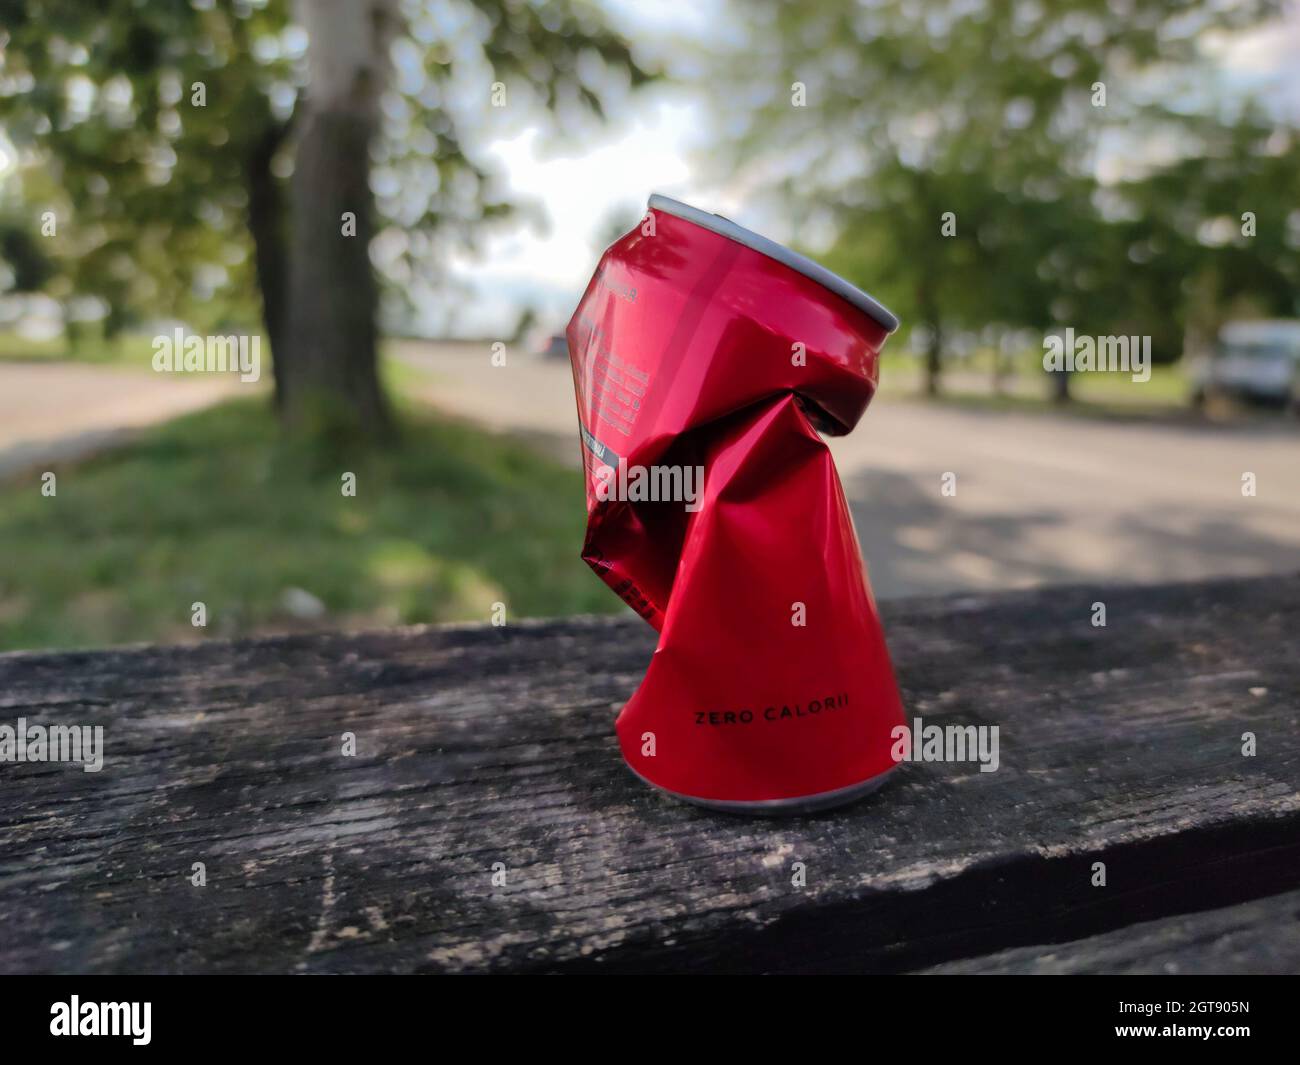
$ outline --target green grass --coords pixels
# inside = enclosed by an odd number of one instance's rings
[[[26,339],[13,332],[0,331],[0,362],[73,362],[130,367],[152,372],[153,338],[142,334],[122,333],[110,340],[95,332],[88,332],[74,342],[67,335],[45,340]],[[424,369],[415,367],[390,356],[391,341],[380,340],[380,371],[386,386],[403,393],[416,386],[432,383],[437,376]],[[271,380],[272,353],[267,343],[263,342],[260,346],[264,381]]]
[[[992,392],[992,351],[982,348],[965,359],[946,360],[941,381],[942,400],[952,405],[996,409],[1071,411],[1080,414],[1144,414],[1163,415],[1189,410],[1191,386],[1180,364],[1152,366],[1149,381],[1135,383],[1129,374],[1104,372],[1075,373],[1071,380],[1071,396],[1076,402],[1063,409],[1052,399],[1050,380],[1041,367],[1041,352],[1021,352],[1007,359],[1001,394]],[[894,394],[918,394],[922,384],[923,360],[906,352],[890,355],[887,350],[880,366],[884,390]]]
[[[536,457],[517,443],[426,412],[404,411],[402,444],[388,452],[323,457],[282,441],[265,399],[237,400],[163,425],[123,448],[56,471],[57,495],[42,497],[39,471],[0,484],[0,648],[74,647],[285,631],[463,620],[488,620],[495,601],[506,604],[507,618],[621,609],[618,601],[578,558],[585,518],[580,474]],[[303,589],[324,603],[327,613],[312,621],[297,617],[285,606],[288,589]],[[191,603],[206,603],[207,629],[191,626]],[[344,471],[358,475],[355,499],[340,492]]]
[[[92,331],[74,341],[66,335],[44,340],[32,340],[11,332],[0,332],[0,361],[36,362],[73,361],[101,364],[133,365],[146,369],[150,368],[153,355],[153,337],[132,333],[121,333],[111,339],[105,339],[98,332]]]
[[[1123,403],[1142,406],[1187,408],[1190,403],[1191,385],[1180,365],[1151,366],[1150,380],[1143,382],[1133,382],[1128,374],[1097,372],[1076,374],[1071,384],[1073,394],[1084,402],[1105,403]]]

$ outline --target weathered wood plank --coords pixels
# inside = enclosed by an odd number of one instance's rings
[[[944,964],[923,971],[930,974],[1016,974],[1049,975],[1111,973],[1128,975],[1261,974],[1295,974],[1300,968],[1300,891],[1292,891],[1237,905],[1143,922],[1111,932],[1071,942],[1015,949]]]
[[[1052,590],[885,605],[888,631],[909,710],[930,722],[999,725],[1002,768],[982,775],[974,765],[908,764],[875,797],[840,812],[789,822],[733,819],[682,806],[646,790],[620,763],[611,716],[639,681],[654,642],[641,622],[580,619],[539,624],[280,639],[90,653],[0,655],[0,719],[106,726],[106,767],[96,775],[65,765],[0,765],[0,968],[6,971],[821,970],[906,970],[1021,946],[1088,937],[1140,921],[1300,888],[1300,577],[1148,588]],[[1089,625],[1090,603],[1107,602],[1108,627]],[[356,733],[359,756],[341,757],[341,734]],[[207,887],[190,885],[191,863],[206,863]],[[1093,862],[1106,862],[1108,887],[1091,886]],[[1257,756],[1241,756],[1243,732],[1257,734]],[[794,861],[806,864],[807,887],[792,886]],[[506,867],[505,887],[491,882],[495,862]]]

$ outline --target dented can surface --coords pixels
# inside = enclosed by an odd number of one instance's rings
[[[601,578],[660,634],[646,677],[615,721],[623,756],[638,777],[680,798],[727,811],[763,814],[804,813],[845,803],[874,788],[894,766],[891,730],[904,723],[903,708],[845,496],[823,436],[848,433],[863,414],[877,386],[879,350],[898,320],[870,297],[811,261],[721,217],[654,195],[642,223],[607,249],[567,328],[587,486],[588,523],[582,556]]]

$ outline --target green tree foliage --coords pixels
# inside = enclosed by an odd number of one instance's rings
[[[176,315],[199,327],[262,316],[272,351],[287,346],[290,212],[287,192],[298,141],[295,119],[304,98],[306,35],[292,21],[288,0],[96,0],[0,0],[0,129],[17,158],[23,215],[8,214],[1,248],[22,261],[26,285],[36,280],[29,238],[38,239],[40,211],[56,211],[58,234],[45,245],[43,289],[59,299],[95,295],[107,306],[110,329],[136,318]],[[470,146],[489,114],[489,86],[505,82],[515,107],[547,119],[558,135],[600,118],[604,103],[651,76],[594,6],[581,0],[409,0],[398,5],[402,25],[392,48],[396,63],[371,151],[378,234],[396,233],[385,265],[398,284],[433,274],[438,258],[454,243],[470,244],[513,209]],[[319,293],[320,301],[356,299],[355,293]],[[280,359],[275,360],[278,395],[286,388]]]
[[[86,4],[68,0],[5,4],[0,22],[5,41],[0,73],[0,117],[6,137],[19,154],[23,199],[36,232],[42,211],[54,210],[58,226],[49,248],[59,272],[50,292],[57,297],[98,296],[107,304],[110,327],[144,315],[176,314],[201,327],[231,311],[247,314],[256,308],[251,280],[251,245],[246,224],[249,172],[259,141],[278,120],[270,103],[276,93],[289,100],[295,91],[289,63],[255,51],[254,42],[274,39],[285,28],[282,13],[250,7],[205,10],[180,3],[138,4],[125,0]],[[193,106],[194,86],[203,85],[207,106]]]
[[[1194,291],[1212,287],[1218,297],[1250,290],[1272,309],[1283,309],[1295,287],[1295,245],[1286,243],[1287,180],[1295,184],[1294,137],[1270,134],[1257,118],[1232,118],[1167,104],[1177,94],[1152,92],[1153,78],[1198,69],[1200,43],[1212,31],[1250,28],[1278,10],[1270,0],[1224,5],[1202,0],[1059,2],[1055,0],[873,0],[828,0],[800,6],[765,0],[743,6],[750,25],[733,97],[751,105],[737,154],[761,175],[778,174],[780,195],[808,220],[831,224],[838,235],[828,261],[881,297],[926,339],[930,388],[937,391],[942,354],[953,333],[990,327],[1152,333],[1158,357],[1177,357]],[[1138,175],[1105,184],[1096,164],[1104,149],[1141,159],[1144,145],[1157,136],[1179,144],[1178,162],[1153,165]],[[1202,222],[1253,209],[1271,226],[1268,240],[1211,247]]]

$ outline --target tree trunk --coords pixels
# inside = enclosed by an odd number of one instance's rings
[[[1054,372],[1050,375],[1052,379],[1052,393],[1054,402],[1061,404],[1068,403],[1071,399],[1070,387],[1071,372],[1064,370]]]
[[[395,0],[303,0],[299,16],[309,35],[308,59],[309,85],[302,104],[301,135],[292,182],[292,236],[290,248],[289,301],[284,417],[288,426],[312,435],[372,439],[386,435],[392,423],[378,379],[376,331],[377,288],[369,256],[369,243],[373,233],[373,205],[369,182],[369,148],[377,122],[377,105],[388,75],[388,44],[395,26]]]
[[[936,320],[929,324],[929,336],[926,353],[926,394],[931,397],[939,396],[942,365],[942,335],[940,323]]]
[[[262,321],[271,355],[275,389],[274,398],[277,410],[284,410],[288,374],[285,366],[290,356],[287,334],[287,282],[286,229],[284,223],[284,198],[271,168],[272,159],[288,133],[288,124],[275,123],[268,115],[269,127],[253,146],[246,165],[246,183],[248,194],[248,222],[254,245],[256,274],[263,303]]]
[[[929,281],[923,281],[917,288],[917,304],[920,322],[926,330],[925,387],[925,394],[930,397],[939,396],[942,367],[943,343],[942,318]]]

